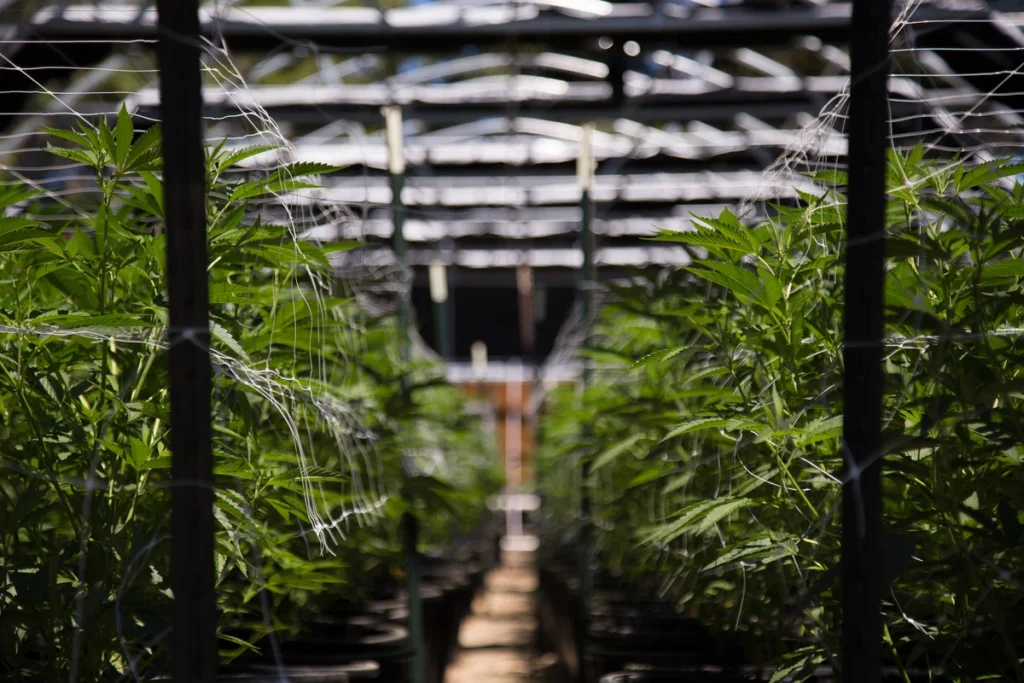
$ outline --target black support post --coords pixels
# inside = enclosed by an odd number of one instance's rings
[[[592,204],[591,193],[593,177],[593,158],[591,146],[593,124],[584,124],[578,170],[581,192],[580,206],[581,210],[580,236],[582,257],[581,275],[579,284],[582,310],[582,347],[585,352],[591,345],[590,337],[594,318],[594,235],[592,229]],[[581,526],[577,560],[578,566],[580,601],[580,642],[577,648],[582,660],[587,623],[588,607],[591,590],[590,558],[592,529],[591,516],[592,511],[589,484],[591,465],[589,454],[585,454],[581,475],[582,479],[581,498]],[[582,377],[584,392],[590,383],[590,358],[584,354],[582,361]],[[584,437],[589,431],[589,424],[584,424]]]
[[[405,206],[401,195],[404,187],[405,164],[402,134],[401,110],[395,106],[384,109],[389,150],[389,170],[392,194],[393,232],[392,243],[398,265],[400,288],[398,306],[399,318],[398,322],[399,348],[402,363],[407,366],[411,359],[411,347],[410,332],[411,319],[409,294],[411,279],[408,267],[407,248],[404,231]],[[419,521],[412,512],[404,512],[402,520],[403,541],[405,547],[407,587],[409,595],[409,627],[414,653],[411,663],[411,683],[426,683],[426,660],[418,546]],[[406,400],[411,400],[408,367],[401,376],[401,390]],[[407,501],[410,505],[413,501],[411,497]]]
[[[402,193],[404,186],[404,174],[392,171],[390,175],[390,183],[392,195],[392,216],[393,224],[392,247],[395,253],[398,266],[400,282],[400,292],[398,304],[398,321],[400,341],[400,353],[403,363],[408,363],[410,356],[409,328],[411,320],[409,294],[409,277],[408,268],[407,245],[404,235],[405,206],[402,200]],[[403,375],[403,383],[408,384],[408,378]]]
[[[211,371],[209,344],[204,142],[203,136],[198,0],[158,0],[159,26],[158,57],[163,138],[163,169],[170,335],[168,357],[170,381],[170,410],[172,554],[171,579],[174,601],[172,677],[178,683],[213,683],[217,662],[216,619],[214,580],[213,464],[211,441]]]
[[[886,186],[886,156],[889,145],[887,80],[889,73],[888,36],[891,23],[891,0],[857,0],[853,2],[851,48],[851,92],[849,110],[848,194],[845,277],[844,402],[843,455],[845,464],[842,515],[842,680],[847,683],[877,683],[880,679],[882,635],[881,604],[881,542],[882,530],[881,427],[883,384],[882,356]]]
[[[429,269],[429,276],[430,294],[433,306],[435,348],[442,361],[447,361],[451,358],[450,327],[448,319],[449,303],[448,270],[444,263],[439,261],[432,264]]]

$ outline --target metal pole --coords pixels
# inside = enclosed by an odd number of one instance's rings
[[[393,246],[398,264],[400,282],[398,331],[401,362],[407,365],[411,358],[409,329],[410,325],[409,278],[406,245],[403,231],[405,208],[401,198],[404,185],[405,162],[402,135],[402,117],[400,107],[384,107],[387,140],[389,149],[389,166],[392,194],[393,232]],[[405,548],[407,584],[409,595],[409,627],[414,653],[411,665],[411,683],[426,683],[422,603],[418,549],[419,520],[410,512],[404,512],[402,520],[402,526]],[[401,392],[409,399],[409,379],[406,371],[401,377]],[[406,502],[413,503],[411,498]]]
[[[396,106],[386,106],[382,111],[385,118],[386,136],[389,153],[389,173],[392,196],[392,207],[393,228],[392,243],[398,264],[400,293],[398,299],[399,318],[398,322],[399,350],[403,364],[410,360],[410,348],[409,327],[410,323],[409,280],[407,257],[407,248],[404,232],[405,207],[402,198],[405,169],[404,146],[402,134],[402,115],[401,108]],[[403,390],[408,389],[408,379],[403,375]]]
[[[528,365],[534,364],[536,352],[536,328],[533,308],[534,286],[534,276],[532,267],[525,263],[518,266],[516,273],[518,300],[518,311],[520,322],[520,338],[524,356]]]
[[[582,308],[583,342],[584,351],[590,346],[590,337],[594,311],[594,237],[591,227],[592,213],[592,202],[590,194],[593,182],[594,166],[592,151],[592,136],[595,124],[587,123],[582,128],[581,150],[578,160],[578,176],[581,189],[581,224],[580,228],[582,257],[582,266],[580,283]],[[584,457],[582,470],[581,511],[581,528],[577,558],[580,592],[580,623],[581,645],[586,629],[589,597],[591,592],[590,558],[591,546],[591,502],[588,484],[591,464],[589,458]],[[590,360],[585,355],[582,359],[584,391],[590,383]],[[589,433],[589,425],[584,424],[584,434]],[[583,652],[582,645],[578,651],[582,658]]]
[[[449,296],[447,270],[446,266],[441,261],[435,261],[429,267],[429,282],[431,299],[433,303],[434,315],[435,346],[442,360],[448,360],[451,355],[447,315],[448,301]]]
[[[217,652],[214,568],[213,465],[211,438],[211,366],[209,352],[209,332],[205,172],[198,0],[158,0],[159,43],[157,52],[160,77],[163,167],[170,337],[168,356],[170,404],[171,490],[171,582],[174,598],[172,679],[180,683],[213,683],[217,665]]]
[[[854,0],[851,27],[851,94],[849,113],[848,196],[845,277],[844,402],[843,454],[845,463],[842,516],[842,610],[841,663],[844,682],[877,683],[880,679],[882,635],[881,602],[881,426],[883,383],[882,354],[886,186],[886,155],[889,144],[887,79],[889,74],[888,36],[891,23],[891,0]]]
[[[529,409],[535,381],[527,375],[537,375],[536,324],[534,309],[534,297],[535,291],[534,272],[530,264],[524,263],[517,268],[517,289],[519,302],[520,334],[526,368],[523,373],[521,388],[525,395],[522,400],[522,426],[523,434],[520,452],[520,485],[526,484],[524,471],[526,464],[526,457],[530,459],[532,482],[535,489],[537,484],[536,463],[536,446],[531,440],[535,441],[536,427],[536,417]]]

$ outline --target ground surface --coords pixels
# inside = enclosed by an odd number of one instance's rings
[[[537,626],[535,616],[534,599],[537,588],[537,576],[532,551],[503,551],[502,565],[490,572],[483,588],[474,601],[471,615],[463,622],[459,636],[459,650],[446,671],[445,683],[516,683],[539,680],[538,662],[534,648],[534,638]]]

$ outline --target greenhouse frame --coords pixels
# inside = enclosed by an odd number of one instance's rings
[[[0,0],[0,516],[0,681],[299,681],[629,683],[708,681],[1024,681],[1023,423],[1024,237],[1024,11],[999,0],[515,0],[445,0],[389,4],[327,0],[130,0],[71,4]]]

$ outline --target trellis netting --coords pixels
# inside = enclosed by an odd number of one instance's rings
[[[553,437],[548,483],[569,497],[590,491],[597,551],[606,567],[650,582],[691,614],[739,637],[756,660],[783,666],[779,674],[807,674],[818,664],[839,664],[840,508],[844,480],[842,331],[848,83],[764,172],[759,191],[717,218],[695,219],[693,230],[659,237],[686,245],[694,261],[687,268],[620,288],[606,305],[593,337],[602,361],[583,407],[574,409],[576,426],[586,423],[596,436],[579,438],[560,420],[549,420],[546,435]],[[1020,373],[1021,201],[1019,150],[1024,129],[1019,102],[1024,50],[1019,14],[999,12],[996,3],[948,2],[940,6],[965,12],[958,21],[922,19],[936,3],[896,2],[891,30],[890,133],[886,251],[883,426],[884,544],[876,563],[883,579],[884,659],[911,677],[924,668],[956,680],[1021,677],[1020,499]],[[590,453],[592,474],[586,483],[556,463],[572,440]],[[849,73],[847,51],[832,49],[827,59]],[[859,468],[851,468],[852,494],[858,495]]]
[[[0,43],[0,119],[6,124],[0,145],[0,428],[8,447],[0,457],[0,640],[3,666],[51,679],[97,680],[113,671],[132,679],[161,668],[170,632],[167,335],[158,107],[146,105],[158,82],[154,38],[36,41],[32,25],[54,17],[82,21],[105,12],[152,27],[156,12],[140,4],[27,11]],[[210,262],[218,602],[224,622],[266,634],[312,607],[301,597],[345,582],[343,564],[317,560],[346,549],[343,541],[380,515],[400,482],[387,476],[382,443],[396,432],[385,407],[399,360],[390,305],[378,299],[406,288],[396,269],[333,272],[333,254],[357,246],[359,216],[318,194],[317,183],[332,167],[294,159],[290,139],[318,131],[281,128],[246,92],[252,82],[302,76],[343,60],[335,54],[310,54],[282,65],[279,57],[232,53],[217,36],[219,5],[207,12],[213,31],[202,45],[204,94],[227,98],[238,106],[230,116],[207,117],[207,207]],[[242,652],[245,641],[224,635],[221,645]],[[47,671],[32,670],[42,650]],[[443,464],[443,454],[433,447],[430,462]]]

